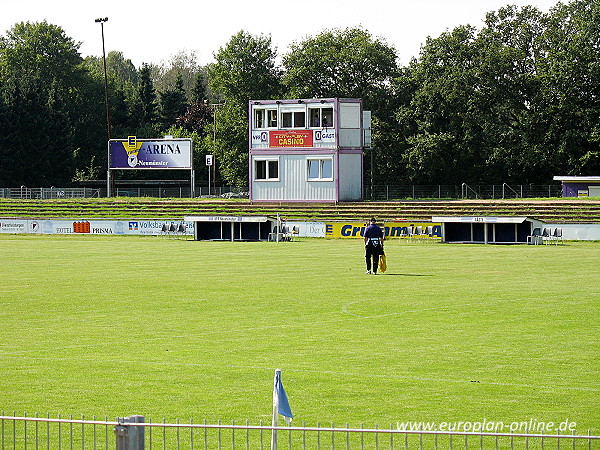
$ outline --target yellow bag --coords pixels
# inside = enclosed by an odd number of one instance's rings
[[[382,254],[379,259],[379,270],[381,273],[385,273],[386,269],[387,270],[386,255],[384,254]]]

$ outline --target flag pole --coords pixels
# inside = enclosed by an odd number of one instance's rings
[[[280,241],[281,222],[280,213],[277,213],[277,227],[276,242],[279,243]]]
[[[272,421],[272,425],[271,450],[277,450],[277,431],[276,427],[278,426],[278,418],[279,398],[277,390],[277,384],[278,374],[280,377],[281,370],[276,368],[275,372],[273,386],[273,402]]]

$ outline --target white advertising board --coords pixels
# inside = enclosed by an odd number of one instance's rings
[[[68,220],[64,219],[56,220],[6,220],[0,219],[0,233],[17,234],[29,233],[38,234],[84,234],[107,235],[152,235],[175,234],[193,235],[193,223],[174,220],[140,220],[136,219],[116,220]],[[165,225],[168,232],[162,232]]]

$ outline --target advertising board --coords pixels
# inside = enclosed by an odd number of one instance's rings
[[[424,238],[436,238],[438,239],[442,237],[441,223],[393,222],[384,224],[380,224],[381,228],[385,230],[386,239],[405,237],[410,226],[413,230],[420,225],[424,229],[428,226],[432,226],[432,236],[421,236]],[[330,238],[361,238],[367,225],[366,223],[344,222],[336,222],[325,224],[325,237]]]
[[[334,129],[321,129],[317,130],[272,130],[268,131],[256,130],[252,130],[251,137],[251,143],[253,148],[275,148],[280,149],[289,148],[334,147],[336,142],[335,138],[336,134]]]
[[[0,221],[0,233],[21,234],[71,234],[84,235],[88,234],[101,235],[193,235],[193,223],[177,220],[160,220],[134,219],[112,220],[101,219],[79,220],[58,219],[46,220],[32,220],[16,219],[9,221]]]
[[[138,139],[134,136],[131,136],[126,139],[117,139],[109,141],[109,169],[192,169],[192,139]]]

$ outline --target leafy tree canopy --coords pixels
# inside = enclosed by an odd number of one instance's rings
[[[209,85],[214,93],[224,98],[229,102],[235,102],[241,105],[246,105],[250,99],[269,99],[274,98],[281,94],[280,72],[276,65],[276,49],[272,48],[271,37],[262,35],[253,36],[247,32],[241,31],[231,38],[229,42],[215,53],[215,62],[209,66]]]
[[[293,98],[331,97],[352,98],[364,98],[367,106],[380,92],[389,88],[391,80],[397,72],[396,50],[381,39],[374,39],[367,31],[360,28],[341,29],[327,30],[315,36],[291,45],[291,49],[283,58],[285,73],[283,80],[289,91],[289,96]]]

